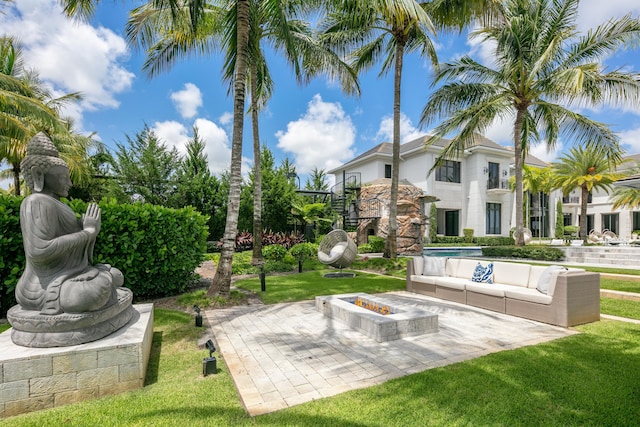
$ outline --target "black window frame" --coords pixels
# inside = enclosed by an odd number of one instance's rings
[[[444,160],[442,165],[436,169],[435,180],[440,182],[461,183],[461,162],[453,160]]]

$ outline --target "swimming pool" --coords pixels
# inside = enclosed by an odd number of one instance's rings
[[[468,256],[473,257],[482,256],[482,251],[480,247],[470,247],[427,247],[423,248],[423,255],[426,256],[449,257],[459,257]]]

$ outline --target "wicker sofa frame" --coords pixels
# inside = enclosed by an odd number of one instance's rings
[[[470,280],[466,283],[445,283],[437,277],[431,276],[428,284],[419,276],[423,273],[415,270],[414,259],[408,261],[407,274],[407,290],[413,292],[437,298],[474,306],[498,312],[564,327],[568,327],[600,320],[600,273],[587,272],[583,270],[575,269],[558,274],[555,281],[555,287],[551,298],[545,298],[543,302],[533,292],[530,300],[519,298],[510,298],[504,295],[500,296],[496,289],[509,289],[509,285],[500,284],[494,287],[490,285],[480,286]]]

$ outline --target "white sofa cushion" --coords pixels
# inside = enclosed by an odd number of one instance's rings
[[[446,276],[448,276],[455,277],[457,269],[459,262],[460,258],[448,258],[446,262],[445,270]]]
[[[535,289],[518,287],[518,288],[513,287],[505,291],[506,298],[519,300],[536,303],[545,304],[547,305],[551,303],[553,299],[552,296],[543,294]]]
[[[467,283],[471,282],[467,279],[452,277],[440,277],[436,276],[436,285],[453,289],[464,290]]]
[[[555,285],[558,274],[559,274],[568,270],[564,266],[552,265],[544,269],[539,278],[536,288],[540,293],[552,296],[555,289]]]
[[[422,274],[428,276],[445,276],[446,272],[445,265],[446,267],[447,257],[424,256],[423,259],[423,270]]]
[[[527,287],[530,288],[535,289],[537,286],[540,276],[542,273],[547,267],[548,266],[531,266],[528,282]]]
[[[435,276],[415,275],[411,275],[410,277],[413,282],[416,282],[430,284],[436,284],[436,279],[440,276]]]
[[[458,260],[458,264],[455,272],[454,277],[463,278],[471,281],[472,276],[478,262],[477,260],[467,259],[462,258]]]
[[[499,297],[505,297],[505,292],[512,287],[508,285],[495,284],[479,283],[470,282],[466,284],[466,291],[474,292],[476,293],[494,296]]]
[[[415,275],[420,275],[423,273],[424,261],[423,256],[414,256],[416,257],[412,257],[414,272]]]
[[[529,278],[531,266],[528,264],[495,261],[494,264],[494,270],[493,275],[494,283],[504,284],[525,287],[527,286]]]

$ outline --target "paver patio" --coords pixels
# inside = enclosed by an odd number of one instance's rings
[[[274,411],[347,391],[379,384],[390,379],[470,359],[491,353],[540,343],[574,334],[575,331],[403,291],[382,294],[396,306],[416,307],[438,314],[439,332],[381,343],[353,330],[338,320],[327,318],[315,309],[315,301],[237,307],[205,312],[219,351],[232,376],[242,401],[248,413],[253,416]]]

